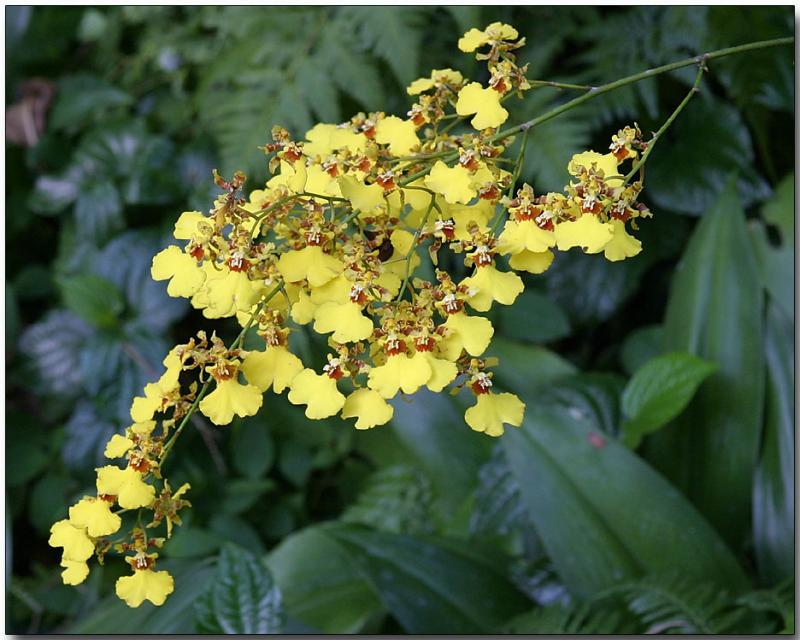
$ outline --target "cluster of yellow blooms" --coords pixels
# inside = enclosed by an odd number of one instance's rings
[[[97,497],[86,497],[69,509],[69,518],[53,525],[50,545],[63,547],[64,583],[79,584],[88,574],[87,560],[95,553],[100,561],[110,548],[127,555],[134,575],[118,579],[117,594],[134,608],[146,599],[160,605],[174,587],[168,572],[152,570],[163,538],[147,538],[146,529],[166,522],[168,538],[188,486],[172,492],[160,469],[175,439],[196,408],[218,426],[258,412],[269,389],[304,407],[308,419],[355,418],[355,428],[368,429],[391,421],[394,409],[389,401],[400,393],[469,389],[475,398],[464,417],[471,429],[499,437],[506,424],[520,426],[525,406],[513,393],[495,393],[486,352],[494,331],[489,319],[473,313],[488,311],[494,303],[510,306],[524,289],[523,281],[513,270],[539,274],[551,266],[554,251],[576,247],[617,261],[637,254],[642,246],[626,229],[627,222],[650,213],[636,202],[642,183],[628,183],[618,166],[645,148],[638,127],[620,130],[606,155],[590,151],[574,156],[567,168],[573,179],[562,192],[537,195],[527,183],[515,190],[519,167],[512,173],[501,168],[502,154],[514,140],[496,129],[508,119],[503,99],[532,88],[512,52],[524,43],[512,27],[496,22],[482,31],[473,28],[460,39],[458,48],[488,62],[489,85],[466,81],[457,70],[437,70],[407,87],[416,100],[405,118],[379,113],[359,114],[344,124],[317,124],[298,142],[283,129],[273,128],[273,142],[265,147],[274,176],[262,188],[243,195],[244,176],[237,173],[230,181],[214,175],[223,191],[208,214],[185,211],[176,222],[174,236],[186,246],[170,246],[153,258],[152,277],[167,282],[168,295],[185,297],[208,318],[236,317],[245,331],[252,326],[263,340],[263,350],[241,350],[240,338],[230,346],[203,333],[172,350],[164,362],[167,371],[132,402],[132,426],[109,442],[105,455],[128,460],[124,469],[108,465],[97,470]],[[290,322],[329,336],[327,362],[320,372],[306,367],[290,348]],[[443,247],[462,255],[472,274],[458,281],[436,267],[433,281],[414,277],[423,243],[435,268]],[[118,542],[107,539],[121,528],[121,511],[152,511],[152,521]],[[188,385],[180,381],[182,372],[197,370],[199,380]],[[456,133],[453,126],[470,117],[471,131]],[[497,267],[497,256],[509,256],[510,272]]]

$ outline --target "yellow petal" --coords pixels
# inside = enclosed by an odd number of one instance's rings
[[[342,418],[358,417],[354,428],[361,429],[367,429],[387,423],[393,416],[394,409],[384,399],[378,392],[370,389],[361,388],[356,390],[348,396],[342,409]]]
[[[461,37],[458,42],[458,48],[464,52],[472,52],[474,51],[488,42],[488,40],[484,32],[476,28],[472,28]]]
[[[295,282],[306,279],[312,287],[319,287],[327,283],[341,273],[343,269],[343,265],[341,261],[329,255],[325,254],[319,246],[308,246],[298,251],[290,251],[281,255],[277,266],[279,271],[286,281]]]
[[[314,330],[321,334],[333,332],[332,339],[338,343],[355,342],[366,339],[372,334],[374,326],[371,320],[363,315],[360,305],[350,301],[341,304],[334,302],[327,302],[316,309],[315,316]]]
[[[172,576],[166,571],[154,571],[150,569],[135,571],[133,575],[120,577],[116,583],[116,595],[134,609],[139,606],[146,600],[158,606],[164,603],[168,595],[174,591],[174,582]]]
[[[604,255],[610,261],[619,261],[636,255],[641,251],[642,247],[641,241],[628,234],[625,228],[625,223],[619,220],[613,220],[608,223],[612,226],[613,236],[611,240],[604,248]]]
[[[535,274],[540,274],[547,270],[553,262],[554,256],[553,251],[533,252],[525,250],[510,257],[509,264],[513,270],[524,271]]]
[[[69,508],[69,520],[74,526],[85,528],[89,536],[94,537],[108,536],[116,532],[121,527],[121,517],[111,512],[112,503],[98,498],[86,497]]]
[[[427,352],[423,353],[427,360],[432,372],[431,376],[426,383],[427,388],[434,392],[440,392],[455,379],[458,373],[458,369],[455,363],[448,360],[438,359],[433,353]]]
[[[475,223],[482,232],[488,230],[488,223],[495,212],[495,205],[484,199],[480,199],[473,205],[448,205],[446,210],[445,215],[453,219],[455,227],[454,230],[454,237],[458,240],[467,240],[471,238],[469,230],[470,225]]]
[[[413,394],[431,378],[432,370],[425,355],[417,352],[411,357],[404,354],[399,354],[388,357],[384,365],[377,367],[373,367],[369,372],[368,387],[380,393],[384,399],[389,399],[395,396],[401,388],[405,394]]]
[[[292,164],[282,160],[280,163],[280,173],[269,180],[265,185],[270,189],[275,189],[280,186],[285,187],[290,193],[302,193],[305,189],[307,178],[307,172],[304,164],[300,159]]]
[[[132,433],[141,436],[149,436],[154,430],[157,423],[153,420],[146,420],[148,421],[137,422],[133,424],[130,428]]]
[[[201,288],[206,278],[205,274],[193,257],[185,253],[174,244],[159,252],[152,260],[151,275],[153,279],[158,281],[170,279],[166,292],[173,297],[191,297]]]
[[[78,561],[62,559],[60,566],[64,568],[61,574],[62,580],[65,585],[72,585],[74,586],[82,583],[88,577],[89,571],[88,564],[84,561]]]
[[[174,227],[174,237],[179,240],[191,240],[196,235],[205,235],[199,232],[198,226],[202,223],[211,223],[201,211],[188,211],[181,214]]]
[[[272,387],[275,393],[281,393],[285,388],[289,387],[292,380],[303,368],[302,361],[284,346],[270,346],[264,351],[251,351],[244,358],[241,369],[248,381],[257,387],[263,392]]]
[[[471,177],[467,169],[459,165],[448,167],[443,161],[437,161],[429,174],[425,179],[426,186],[435,192],[443,195],[446,201],[451,204],[459,203],[466,204],[476,196],[477,192],[472,185]]]
[[[152,383],[145,386],[145,397],[134,397],[130,412],[131,417],[134,422],[139,423],[150,421],[155,413],[161,406],[161,396],[157,385]]]
[[[306,179],[305,190],[311,193],[323,195],[330,195],[336,197],[341,197],[342,195],[339,185],[336,179],[331,176],[321,165],[314,164],[306,167]]]
[[[379,121],[375,128],[375,141],[380,144],[388,144],[390,154],[396,157],[404,156],[408,155],[419,146],[419,140],[416,134],[416,128],[413,122],[409,120],[404,120],[396,116],[389,116]]]
[[[508,393],[495,394],[491,393],[478,395],[476,404],[465,411],[465,421],[473,430],[486,433],[491,436],[499,436],[503,434],[503,423],[519,426],[522,422],[525,406],[515,395]]]
[[[247,311],[258,302],[264,292],[264,288],[260,283],[250,280],[245,272],[231,271],[224,267],[215,277],[208,277],[205,284],[207,298],[203,316],[214,319],[233,316],[239,311]]]
[[[294,377],[288,397],[290,403],[298,405],[303,404],[307,405],[305,412],[306,417],[313,419],[323,419],[336,414],[344,406],[345,398],[338,390],[335,380],[324,374],[317,374],[311,369],[306,369]]]
[[[479,316],[470,316],[463,312],[459,312],[448,316],[444,325],[447,331],[444,339],[439,342],[439,349],[448,360],[455,361],[460,356],[463,348],[471,356],[480,356],[488,347],[494,332],[491,322],[486,318]]]
[[[412,82],[407,88],[407,93],[410,95],[417,95],[425,91],[426,91],[434,86],[434,81],[430,78],[421,78]]]
[[[291,311],[292,320],[298,324],[303,325],[312,322],[317,305],[313,304],[310,295],[304,291],[300,291],[298,299],[292,306]]]
[[[205,415],[215,424],[219,426],[229,424],[235,415],[242,417],[255,415],[261,407],[263,400],[262,394],[258,387],[252,384],[242,385],[234,378],[217,382],[216,389],[202,399],[199,405],[201,412]]]
[[[384,189],[378,184],[367,185],[351,176],[341,176],[338,180],[341,190],[343,196],[349,200],[354,210],[364,213],[371,213],[378,209],[387,207],[384,198]]]
[[[366,148],[367,139],[363,134],[357,133],[346,127],[342,127],[332,124],[319,123],[306,133],[306,140],[303,149],[304,153],[311,157],[319,155],[324,158],[343,148],[347,149],[356,155],[363,152]]]
[[[51,526],[48,544],[53,547],[63,547],[63,559],[80,562],[84,562],[94,554],[94,544],[88,536],[84,528],[75,526],[67,519],[56,522]]]
[[[592,254],[600,252],[611,240],[613,233],[611,226],[601,222],[594,214],[584,214],[576,220],[559,223],[554,230],[557,246],[560,251],[565,251],[573,247],[581,247],[587,253]]]
[[[133,441],[126,437],[116,433],[107,444],[104,453],[105,457],[110,458],[118,458],[124,456],[127,451],[134,445]]]
[[[488,311],[494,301],[504,305],[511,305],[519,294],[524,290],[524,283],[518,275],[512,272],[501,272],[491,265],[476,268],[476,274],[463,280],[461,284],[466,285],[473,295],[467,299],[467,303],[478,311]]]
[[[143,481],[143,474],[130,467],[123,469],[110,465],[96,469],[97,473],[96,487],[99,494],[112,495],[117,496],[117,502],[123,509],[134,509],[149,506],[155,498],[155,488]]]
[[[551,247],[555,246],[556,242],[554,233],[541,228],[531,220],[519,222],[508,220],[505,224],[504,229],[498,239],[498,252],[503,255],[520,253],[525,250],[536,253],[541,253],[546,251]]]
[[[467,85],[459,91],[456,107],[457,115],[464,116],[475,114],[471,122],[472,126],[478,130],[498,127],[507,120],[509,113],[500,104],[501,95],[492,88],[483,88],[480,83],[474,82]]]
[[[594,167],[602,171],[605,178],[619,175],[618,166],[618,161],[612,153],[602,154],[592,151],[587,151],[573,156],[568,165],[568,170],[570,174],[575,176],[579,174],[579,166],[588,169]]]

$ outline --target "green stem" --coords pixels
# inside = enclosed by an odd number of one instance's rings
[[[409,282],[411,267],[411,257],[416,249],[417,241],[421,233],[426,226],[429,217],[432,210],[436,207],[436,194],[431,192],[431,200],[426,212],[420,224],[416,230],[410,247],[404,259],[406,262],[406,270],[403,282],[396,299],[401,300]]]
[[[705,61],[771,47],[790,44],[794,42],[794,37],[786,37],[749,43],[733,47],[717,50],[637,73],[591,89],[584,94],[573,99],[537,117],[497,133],[485,140],[490,143],[505,138],[523,130],[537,126],[596,97],[630,84],[685,67]],[[424,168],[399,182],[402,187],[427,174],[431,168]],[[455,158],[457,154],[451,154],[445,158],[450,161]]]
[[[561,89],[580,90],[588,91],[594,89],[595,87],[588,85],[582,85],[540,80],[529,80],[528,83],[533,87],[549,87]]]
[[[164,463],[175,442],[189,421],[199,405],[200,402],[207,392],[211,384],[211,380],[207,380],[201,388],[197,396],[186,414],[181,421],[175,432],[165,445],[160,458],[160,466],[163,468]],[[285,283],[282,282],[273,289],[261,300],[256,309],[251,315],[246,325],[239,334],[229,348],[229,352],[237,348],[252,325],[256,317],[268,302],[276,295],[284,289]]]
[[[755,42],[710,52],[640,72],[594,88],[585,94],[573,99],[546,113],[514,127],[502,131],[489,138],[490,143],[522,131],[525,127],[533,127],[543,123],[598,96],[630,84],[701,62],[755,50],[794,43],[793,37],[775,39]]]
[[[530,128],[524,129],[520,147],[508,193],[508,197],[513,199],[517,181],[520,175],[524,161],[528,137]],[[491,233],[494,234],[504,218],[505,207],[498,214],[491,228]]]
[[[635,163],[630,171],[624,178],[623,185],[626,185],[633,177],[645,164],[656,144],[695,94],[699,92],[699,87],[702,81],[703,75],[707,68],[703,62],[701,62],[693,86],[678,106],[653,136],[639,160]]]

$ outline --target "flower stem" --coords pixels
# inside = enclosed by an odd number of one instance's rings
[[[650,154],[658,141],[665,132],[685,107],[694,95],[699,92],[699,87],[702,81],[703,75],[707,68],[703,60],[699,65],[698,71],[693,86],[678,106],[653,136],[639,160],[635,163],[630,171],[625,177],[623,181],[623,186],[627,184],[633,177],[645,164]]]
[[[160,457],[160,466],[163,468],[164,463],[175,442],[198,407],[200,402],[207,392],[211,384],[211,380],[207,380],[201,388],[197,396],[174,433],[165,445]],[[231,345],[228,350],[233,350],[237,348],[252,325],[256,317],[267,303],[276,295],[284,289],[285,283],[281,282],[264,297],[260,302],[245,326]]]
[[[710,52],[664,65],[622,78],[618,80],[590,89],[581,95],[537,117],[499,132],[487,138],[486,142],[490,143],[507,137],[519,132],[539,125],[596,97],[630,84],[685,67],[706,61],[766,48],[794,43],[794,37],[780,38],[753,42]],[[425,175],[431,170],[429,166],[401,180],[399,185],[403,186]],[[442,160],[451,160],[458,156],[456,152],[449,155]]]

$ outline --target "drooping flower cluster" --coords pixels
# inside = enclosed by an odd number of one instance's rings
[[[257,413],[268,390],[303,408],[309,420],[340,416],[362,430],[385,424],[393,418],[392,398],[424,389],[472,394],[464,420],[474,430],[498,437],[508,425],[520,426],[525,406],[514,394],[496,391],[486,353],[495,329],[481,314],[496,304],[512,305],[525,286],[517,271],[542,274],[554,260],[554,252],[578,248],[616,261],[638,254],[642,245],[626,231],[628,223],[650,213],[636,202],[642,183],[628,183],[619,164],[635,159],[644,146],[637,128],[627,127],[614,136],[609,153],[584,152],[573,157],[567,169],[572,178],[563,192],[537,195],[528,183],[516,188],[516,173],[503,168],[504,155],[514,138],[496,130],[507,120],[506,99],[532,88],[512,53],[525,42],[511,26],[495,23],[483,30],[472,29],[459,42],[459,48],[487,61],[490,78],[486,87],[450,69],[436,70],[407,87],[416,100],[405,118],[379,112],[358,114],[342,124],[317,124],[298,141],[278,126],[265,148],[273,177],[260,188],[246,193],[244,175],[215,179],[222,192],[208,213],[185,211],[176,222],[173,236],[183,244],[168,247],[153,258],[152,277],[166,283],[168,295],[186,298],[209,319],[235,317],[244,330],[232,345],[203,333],[172,350],[164,362],[167,371],[132,402],[132,426],[109,442],[106,455],[127,460],[126,466],[98,468],[97,497],[88,497],[70,509],[70,518],[55,524],[50,543],[63,548],[64,582],[76,585],[88,575],[87,559],[112,549],[126,555],[135,573],[118,581],[117,593],[133,607],[147,599],[159,605],[173,588],[171,576],[152,570],[163,538],[146,538],[146,527],[137,526],[120,541],[107,540],[123,526],[119,513],[153,511],[149,527],[166,523],[169,538],[187,486],[172,493],[160,467],[195,407],[217,426]],[[327,364],[318,371],[292,353],[291,333],[303,325],[328,338]],[[458,276],[438,267],[447,253],[465,264],[469,274]],[[243,350],[239,342],[250,327],[262,338],[261,349]],[[182,372],[194,372],[195,381],[184,384]],[[421,277],[424,259],[433,277]]]

